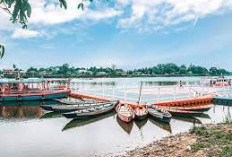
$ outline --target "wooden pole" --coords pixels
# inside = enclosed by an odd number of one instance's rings
[[[139,105],[141,100],[141,96],[142,90],[143,82],[141,82],[140,87],[139,96],[138,103]]]

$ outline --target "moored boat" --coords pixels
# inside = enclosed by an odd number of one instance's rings
[[[120,102],[116,108],[116,111],[118,115],[118,116],[121,120],[125,122],[129,122],[132,121],[133,117],[134,119],[134,113],[132,107],[126,104],[122,104]]]
[[[135,107],[134,110],[135,115],[135,119],[142,120],[146,118],[147,118],[148,113],[147,106],[145,105],[139,105]]]
[[[50,109],[52,111],[62,113],[70,112],[78,110],[82,110],[93,107],[98,107],[103,105],[107,102],[91,102],[93,103],[87,102],[88,103],[84,102],[79,102],[79,104],[73,105],[52,105]]]
[[[207,105],[199,105],[185,106],[181,107],[183,106],[177,107],[170,107],[171,109],[184,110],[191,111],[195,111],[204,112],[209,110],[215,105],[209,104]]]
[[[182,110],[178,109],[173,109],[169,107],[163,107],[161,108],[169,112],[170,113],[172,114],[170,115],[177,116],[187,117],[192,116],[199,116],[203,114],[203,112],[195,111]]]
[[[50,86],[51,81],[41,78],[31,78],[27,79],[0,79],[0,101],[19,101],[44,100],[61,98],[66,97],[70,94],[71,91],[66,87],[62,86],[63,87],[59,86],[57,88],[53,87],[52,89]]]
[[[63,117],[64,116],[67,118],[89,118],[100,115],[106,113],[111,112],[115,107],[118,103],[118,101],[110,101],[108,102],[102,103],[102,104],[95,107],[92,107],[81,110],[74,111],[72,112],[63,113]]]
[[[172,115],[167,111],[156,106],[152,105],[153,106],[149,106],[148,109],[149,114],[155,119],[159,120],[163,122],[169,123],[172,117]]]

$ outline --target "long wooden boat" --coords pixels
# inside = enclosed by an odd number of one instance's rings
[[[132,107],[126,104],[122,104],[120,102],[116,108],[116,111],[118,115],[118,116],[121,120],[125,122],[129,122],[133,120],[134,116],[134,112]]]
[[[203,114],[203,112],[195,111],[181,110],[177,109],[173,109],[169,107],[160,107],[163,109],[169,112],[170,113],[172,114],[170,115],[177,116],[187,117],[192,116],[199,116]]]
[[[143,119],[147,118],[148,114],[147,106],[143,105],[139,105],[135,107],[134,110],[135,115],[135,119],[141,120],[145,120]]]
[[[152,104],[153,105],[163,107],[180,107],[189,106],[203,104],[201,105],[207,104],[211,104],[213,100],[213,98],[211,97],[202,97],[198,98],[192,99],[183,100],[169,101],[165,102],[161,102]]]
[[[94,107],[86,108],[88,109],[79,110],[71,112],[63,113],[63,117],[64,116],[67,118],[89,118],[99,115],[110,112],[113,110],[118,103],[118,101],[112,101],[110,102],[106,102],[101,104],[101,105]]]
[[[20,80],[12,79],[0,79],[0,101],[18,101],[45,100],[61,98],[66,97],[70,94],[71,91],[69,89],[65,88],[62,85],[62,88],[56,87],[58,88],[50,88],[50,83],[48,80],[37,78],[33,78],[29,79],[18,79]]]
[[[191,111],[195,111],[204,112],[209,110],[215,105],[209,104],[207,105],[197,105],[189,106],[185,106],[181,107],[183,106],[179,107],[170,107],[171,109],[184,110]]]
[[[88,108],[97,107],[104,105],[107,102],[99,102],[89,103],[91,102],[87,103],[85,102],[83,103],[79,102],[79,104],[73,105],[55,105],[49,106],[49,110],[52,111],[62,113],[70,112],[78,110],[83,110]]]
[[[149,106],[148,109],[149,114],[155,119],[160,120],[160,121],[169,123],[172,117],[172,115],[167,111],[156,106],[152,105],[153,106]]]
[[[70,97],[68,98],[57,99],[55,100],[62,104],[69,105],[74,105],[82,103],[87,103],[85,104],[89,103],[87,104],[94,103],[97,101],[90,100],[86,100],[80,99]]]

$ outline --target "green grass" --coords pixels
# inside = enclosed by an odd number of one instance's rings
[[[191,150],[194,152],[196,152],[200,150],[202,150],[207,153],[205,154],[210,157],[212,156],[227,157],[232,157],[232,132],[227,133],[222,130],[220,126],[211,128],[210,127],[206,127],[202,126],[200,127],[196,127],[191,130],[191,133],[197,135],[197,139],[196,143],[191,146]],[[231,121],[230,124],[231,126]]]

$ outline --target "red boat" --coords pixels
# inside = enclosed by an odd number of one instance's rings
[[[139,120],[142,120],[146,118],[148,114],[147,106],[145,105],[139,105],[134,108],[135,118]]]
[[[132,107],[126,104],[122,104],[120,102],[116,108],[116,111],[118,115],[118,116],[121,120],[125,122],[129,122],[132,121],[133,117],[134,119],[134,115],[133,108]]]
[[[56,80],[58,83],[54,86],[51,87],[51,84],[56,81],[47,80],[42,78],[31,78],[27,79],[0,79],[0,101],[4,102],[7,101],[20,101],[37,100],[41,100],[54,99],[66,97],[70,94],[71,90],[67,89],[67,85],[61,84],[61,81]]]
[[[160,107],[160,108],[165,110],[172,114],[174,116],[188,117],[189,116],[199,116],[203,114],[203,112],[195,111],[182,110],[169,107]]]
[[[174,107],[170,107],[168,108],[180,110],[195,111],[201,111],[202,112],[210,110],[214,105],[210,104],[203,105],[199,104],[199,105],[186,106]]]

